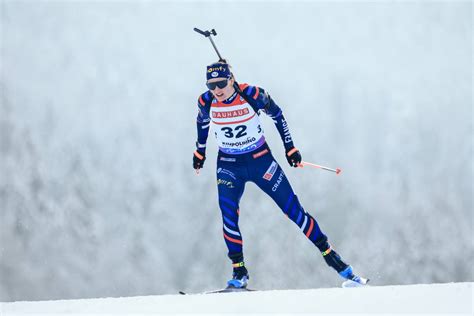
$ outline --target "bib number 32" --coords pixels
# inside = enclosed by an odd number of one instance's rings
[[[229,127],[225,127],[221,128],[221,131],[223,131],[225,136],[228,138],[233,138],[235,132],[235,138],[239,138],[247,135],[246,128],[247,130],[247,126],[243,125],[238,125],[240,126],[237,126],[233,129]]]

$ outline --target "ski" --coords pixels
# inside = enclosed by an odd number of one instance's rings
[[[221,289],[213,290],[202,292],[192,293],[181,291],[179,291],[179,294],[184,295],[197,295],[210,294],[227,293],[250,292],[258,291],[258,290],[246,288],[238,288],[231,286]],[[364,287],[368,286],[369,279],[364,278],[360,277],[357,277],[353,280],[347,280],[342,283],[342,287],[345,288]]]
[[[196,293],[190,293],[182,291],[179,291],[179,294],[184,295],[189,295],[208,294],[228,293],[246,292],[250,292],[257,291],[257,290],[246,288],[238,288],[231,286],[221,289],[208,291]]]

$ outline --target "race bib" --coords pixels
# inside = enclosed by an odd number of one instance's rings
[[[265,142],[263,130],[258,115],[249,104],[242,100],[238,104],[230,105],[215,105],[211,106],[211,125],[216,137],[220,150],[225,153],[234,154],[240,154],[249,152],[259,147]]]

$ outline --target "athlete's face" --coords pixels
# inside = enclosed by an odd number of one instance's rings
[[[223,101],[229,98],[235,91],[234,87],[233,86],[234,80],[233,78],[229,79],[221,78],[212,78],[207,81],[208,84],[217,83],[223,82],[220,84],[221,86],[226,82],[227,84],[222,88],[220,88],[220,87],[216,85],[214,89],[210,89],[210,90],[215,98],[219,101]]]

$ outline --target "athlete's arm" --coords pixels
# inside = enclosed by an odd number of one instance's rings
[[[294,167],[298,167],[302,160],[300,152],[295,148],[289,129],[288,125],[284,117],[281,109],[264,89],[254,86],[246,86],[243,91],[246,95],[246,97],[252,101],[254,107],[259,110],[264,112],[271,117],[279,133],[285,147],[286,157],[289,164]]]
[[[284,117],[281,109],[274,101],[266,91],[262,88],[254,86],[247,86],[243,92],[250,98],[254,100],[254,105],[257,109],[262,111],[272,118],[277,129],[283,142],[285,149],[287,152],[295,147],[290,133],[288,125]]]
[[[196,120],[197,133],[196,150],[193,156],[193,168],[198,169],[202,168],[205,160],[206,145],[210,127],[209,105],[212,99],[209,92],[205,92],[207,93],[202,94],[198,100],[198,114]]]
[[[197,136],[196,149],[201,152],[205,153],[207,140],[209,132],[210,124],[209,107],[207,106],[208,102],[211,102],[212,97],[206,92],[199,97],[198,104],[198,113],[196,121],[197,131]]]

